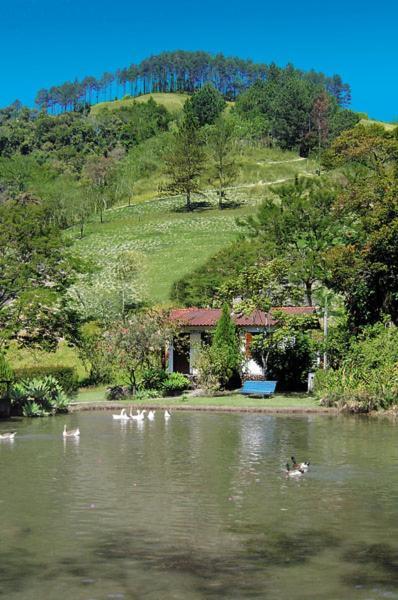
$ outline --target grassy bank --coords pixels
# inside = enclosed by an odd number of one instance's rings
[[[195,397],[186,395],[165,398],[161,397],[148,399],[147,401],[132,399],[120,402],[106,402],[105,397],[105,387],[82,389],[74,400],[73,405],[80,405],[81,409],[90,408],[108,408],[113,409],[124,406],[156,407],[160,409],[164,407],[201,409],[213,408],[241,410],[252,409],[264,409],[290,411],[313,411],[325,412],[315,398],[306,394],[277,394],[269,398],[260,398],[248,397],[237,394],[218,396],[201,396]]]

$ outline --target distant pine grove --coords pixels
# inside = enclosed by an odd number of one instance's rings
[[[334,98],[340,106],[349,106],[351,99],[351,92],[349,84],[345,83],[338,74],[328,76],[321,72],[299,70],[290,64],[283,68],[279,67],[274,64],[255,63],[251,60],[234,57],[226,57],[221,53],[213,55],[203,51],[194,52],[178,50],[163,52],[145,59],[138,64],[132,64],[128,67],[117,69],[114,73],[106,72],[98,78],[88,75],[81,80],[69,81],[54,86],[49,89],[40,89],[36,96],[35,103],[40,110],[55,112],[73,110],[80,104],[92,104],[117,98],[129,94],[134,97],[144,94],[160,92],[180,92],[193,93],[202,88],[206,83],[210,83],[228,100],[235,100],[239,94],[251,87],[257,81],[264,81],[287,74],[296,76],[304,80],[322,87]]]

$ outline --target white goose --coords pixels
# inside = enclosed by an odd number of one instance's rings
[[[113,414],[112,416],[114,420],[129,420],[129,416],[127,414],[126,409],[122,409],[120,414]]]
[[[167,422],[170,418],[171,417],[171,413],[166,409],[164,413],[164,417]]]
[[[132,419],[138,422],[143,421],[145,417],[146,410],[145,409],[141,411],[137,411],[137,414],[131,416]]]
[[[148,420],[153,421],[154,421],[155,417],[155,411],[151,410],[150,409],[147,415]]]
[[[0,440],[14,440],[16,433],[15,431],[11,432],[5,432],[0,434]]]
[[[80,437],[80,432],[79,428],[67,431],[66,424],[64,425],[63,436],[65,438],[76,438]]]

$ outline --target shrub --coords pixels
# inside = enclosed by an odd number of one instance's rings
[[[21,414],[25,416],[44,416],[58,412],[66,412],[70,401],[55,378],[50,375],[41,379],[35,379],[14,383],[11,389],[11,398],[12,412],[15,414]]]
[[[47,416],[50,414],[44,410],[39,404],[34,401],[28,401],[23,405],[22,410],[22,415],[25,417],[38,417]]]
[[[10,366],[6,360],[4,355],[0,351],[0,399],[7,394],[7,381],[11,381],[13,378],[13,372]],[[4,383],[1,382],[4,381]]]
[[[222,308],[222,313],[215,330],[211,346],[209,347],[202,347],[197,363],[200,384],[206,389],[214,391],[227,388],[232,389],[240,384],[240,377],[239,372],[242,365],[242,355],[239,346],[239,340],[236,329],[231,317],[229,308],[226,303]]]
[[[44,367],[38,366],[40,367],[27,367],[14,369],[14,382],[29,381],[33,379],[43,378],[50,376],[57,380],[63,391],[68,395],[72,395],[77,392],[79,385],[77,374],[73,367],[59,366],[48,366]]]
[[[358,413],[381,409],[386,409],[398,403],[398,330],[395,326],[388,327],[381,323],[365,329],[363,333],[351,346],[346,356],[342,361],[340,368],[317,372],[315,379],[315,391],[322,405],[329,406],[334,406],[343,411]]]
[[[182,374],[177,372],[174,372],[169,374],[167,378],[163,383],[163,391],[164,395],[172,395],[177,394],[182,392],[190,387],[190,382],[188,378]]]
[[[112,382],[112,364],[110,360],[109,353],[105,341],[102,329],[96,322],[91,321],[84,324],[80,329],[80,334],[78,348],[79,354],[83,362],[89,370],[89,375],[82,385],[90,385],[107,384]]]
[[[108,387],[106,391],[106,399],[110,401],[115,401],[122,400],[126,399],[131,396],[131,391],[129,387],[120,385],[113,385],[115,386]]]
[[[138,390],[134,397],[134,401],[143,402],[154,398],[158,398],[160,393],[156,390]]]
[[[163,369],[153,368],[149,368],[144,371],[142,375],[141,382],[141,387],[148,390],[149,389],[161,390],[164,384],[168,377],[167,372]]]

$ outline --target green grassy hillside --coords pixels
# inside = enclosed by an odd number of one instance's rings
[[[183,105],[188,97],[188,94],[169,93],[155,93],[151,94],[147,94],[135,97],[127,96],[120,100],[99,103],[91,107],[91,113],[95,115],[102,110],[106,109],[111,110],[117,110],[124,107],[128,107],[135,102],[141,103],[146,102],[151,98],[157,103],[163,106],[172,113],[177,113],[182,110]]]
[[[215,194],[206,190],[204,196],[197,199],[201,206],[189,214],[183,210],[184,202],[182,198],[168,198],[142,202],[142,196],[135,193],[135,203],[130,206],[117,207],[107,211],[104,224],[94,222],[88,225],[85,238],[79,241],[77,229],[72,231],[76,248],[81,256],[90,258],[100,266],[108,267],[116,261],[117,255],[124,250],[136,250],[143,256],[142,280],[148,300],[167,304],[172,283],[204,262],[213,254],[236,238],[238,230],[235,219],[254,212],[266,189],[271,183],[293,179],[296,174],[313,172],[315,166],[308,161],[299,159],[295,154],[265,149],[247,149],[239,159],[241,170],[238,182],[229,193],[229,199],[235,203],[232,207],[218,210]],[[160,177],[159,173],[154,177],[142,181],[152,181],[152,192],[156,195],[156,183]],[[151,191],[146,189],[148,195]]]
[[[384,127],[387,131],[391,131],[395,129],[397,126],[396,124],[370,119],[361,119],[359,124],[371,126],[372,125],[379,125]]]

